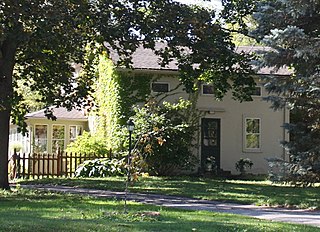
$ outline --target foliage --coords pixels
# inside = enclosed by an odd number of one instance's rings
[[[228,4],[229,13],[237,19],[240,13],[244,17],[251,14],[256,22],[257,27],[249,33],[253,37],[259,42],[269,47],[260,53],[260,58],[257,64],[260,68],[267,67],[272,68],[276,71],[284,67],[288,68],[291,74],[283,76],[275,75],[270,75],[265,77],[266,87],[271,95],[265,99],[271,102],[274,109],[287,108],[291,111],[291,119],[290,123],[284,125],[291,137],[290,141],[284,141],[283,144],[290,154],[290,164],[289,175],[286,179],[293,184],[309,184],[320,180],[320,107],[320,94],[319,59],[320,55],[319,30],[318,22],[320,15],[320,5],[319,1],[309,0],[294,0],[290,1],[276,0],[266,0],[262,1],[248,0],[239,0],[237,1],[226,1]],[[242,21],[243,30],[248,29],[244,19]],[[246,5],[251,2],[250,6]]]
[[[191,102],[181,99],[178,102],[173,104],[166,102],[160,105],[157,105],[155,100],[151,100],[142,108],[135,107],[135,114],[132,118],[135,124],[135,132],[137,140],[137,145],[135,151],[138,155],[142,156],[146,163],[147,167],[147,172],[158,175],[170,175],[177,174],[181,170],[191,170],[195,163],[196,159],[192,152],[194,145],[194,131],[196,130],[199,117],[195,112],[190,111],[192,106]]]
[[[267,78],[267,88],[273,95],[267,98],[273,105],[275,109],[287,107],[291,110],[291,123],[284,125],[291,137],[290,141],[282,142],[290,154],[290,166],[288,179],[293,184],[308,184],[320,181],[320,84],[319,67],[320,69],[319,59],[320,55],[319,30],[318,23],[316,23],[320,16],[320,4],[318,1],[306,0],[295,0],[291,1],[264,1],[257,5],[257,11],[254,16],[258,23],[258,28],[252,33],[265,44],[273,49],[262,55],[262,66],[273,66],[279,68],[283,66],[289,67],[292,73],[290,76],[279,77],[273,76]],[[285,14],[286,19],[282,18]],[[268,23],[265,22],[270,19]]]
[[[246,174],[247,170],[252,168],[253,164],[253,162],[248,158],[241,158],[240,160],[236,162],[235,166],[236,170],[238,170],[241,174],[242,175]]]
[[[217,166],[216,161],[214,156],[209,156],[211,157],[207,157],[205,161],[205,167],[207,172],[210,172],[214,174],[217,174]]]
[[[95,115],[96,125],[96,129],[93,135],[106,137],[107,147],[114,150],[121,150],[122,136],[118,136],[118,132],[125,123],[127,118],[132,114],[132,106],[140,102],[144,102],[147,97],[150,93],[150,84],[152,77],[151,75],[143,74],[136,74],[117,71],[115,66],[111,60],[107,58],[107,56],[104,52],[99,58],[97,72],[98,77],[94,84],[94,91],[92,95],[95,106],[95,109],[92,110],[91,115]]]
[[[23,103],[26,107],[28,112],[34,112],[42,109],[46,106],[45,105],[42,101],[41,103],[41,97],[38,91],[32,91],[30,87],[26,86],[28,85],[23,82],[26,80],[18,80],[17,83],[16,90],[18,94],[22,96],[22,105]]]
[[[93,114],[96,115],[96,127],[94,131],[93,130],[93,135],[105,138],[107,147],[112,148],[116,147],[112,140],[114,136],[114,132],[117,126],[120,117],[119,106],[119,102],[120,98],[118,93],[119,91],[119,86],[115,78],[116,77],[115,68],[111,60],[107,59],[106,55],[101,54],[99,57],[97,72],[98,77],[94,84],[93,89],[93,100],[97,109]]]
[[[83,134],[77,137],[77,139],[73,142],[69,144],[66,150],[68,152],[82,154],[94,154],[98,156],[101,155],[109,154],[111,152],[110,151],[106,145],[106,142],[104,138],[95,136],[92,136],[89,132],[83,131]]]
[[[303,166],[303,161],[299,163],[289,162],[285,160],[276,158],[268,158],[269,172],[269,179],[275,183],[282,183],[289,184],[294,186],[298,186],[307,187],[312,186],[319,182],[319,179],[316,174],[307,169]]]
[[[9,0],[3,0],[0,5],[0,124],[0,131],[7,131],[4,135],[0,137],[0,145],[2,149],[0,155],[0,188],[9,188],[7,177],[8,131],[10,116],[13,122],[25,129],[24,115],[29,111],[23,100],[23,95],[16,92],[17,81],[22,80],[32,91],[36,91],[41,97],[40,101],[47,106],[64,106],[68,108],[79,107],[86,104],[88,94],[91,90],[94,76],[92,65],[95,56],[85,56],[89,46],[94,47],[97,42],[100,46],[95,53],[100,54],[106,44],[119,54],[119,65],[129,67],[132,52],[139,46],[155,49],[157,54],[161,56],[163,65],[177,57],[181,80],[188,90],[192,90],[195,81],[201,74],[203,80],[215,83],[217,97],[221,98],[228,90],[234,89],[233,93],[236,98],[241,100],[250,99],[248,92],[254,84],[251,68],[248,62],[249,56],[235,53],[229,30],[224,29],[214,11],[204,8],[185,5],[171,0],[155,1],[145,0],[105,1],[101,0],[93,1],[82,0],[80,4],[74,1],[60,0],[56,1],[48,0],[40,0],[20,2],[13,2]],[[74,77],[75,63],[83,67],[85,71],[80,75]],[[164,41],[165,46],[161,48],[155,48],[155,41]],[[47,113],[48,118],[55,119],[49,109]]]
[[[124,159],[117,159],[101,158],[99,159],[84,161],[84,163],[79,166],[75,172],[75,177],[99,177],[118,176],[122,176],[125,172],[124,165]]]

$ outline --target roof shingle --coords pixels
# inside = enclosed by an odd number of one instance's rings
[[[176,59],[168,63],[170,64],[163,67],[159,64],[161,59],[158,55],[156,55],[152,49],[147,48],[143,48],[143,46],[139,46],[136,50],[132,55],[132,68],[135,69],[161,70],[167,70],[178,71],[178,67]],[[256,72],[259,74],[267,74],[286,75],[290,75],[289,70],[285,67],[281,68],[277,70],[271,67],[267,67],[261,69]],[[239,46],[236,50],[238,53],[243,51],[248,53],[260,51],[271,50],[267,47],[257,46]],[[111,48],[110,53],[110,57],[113,62],[117,63],[120,58],[118,54],[113,50]],[[164,44],[160,43],[156,43],[156,51],[164,47]]]
[[[82,110],[73,109],[70,111],[69,112],[66,108],[60,107],[53,107],[52,110],[53,110],[53,114],[57,119],[70,120],[86,120],[87,118],[84,111]],[[40,110],[35,112],[29,113],[26,116],[26,118],[35,118],[44,119],[48,118],[45,115],[45,109]]]

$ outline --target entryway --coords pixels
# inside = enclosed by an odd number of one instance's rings
[[[204,172],[208,171],[212,171],[208,166],[213,159],[215,164],[216,171],[220,171],[220,139],[221,127],[221,123],[220,119],[212,118],[202,118],[201,121],[201,171]],[[214,167],[210,168],[213,169]]]

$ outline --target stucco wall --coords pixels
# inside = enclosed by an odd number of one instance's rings
[[[289,121],[289,113],[286,109],[275,111],[270,108],[270,104],[262,99],[268,94],[262,86],[261,92],[261,96],[255,96],[251,102],[239,102],[232,99],[228,93],[222,101],[216,101],[212,95],[205,95],[199,94],[199,98],[197,104],[198,109],[206,112],[204,117],[209,118],[216,118],[221,120],[221,142],[220,147],[221,151],[221,169],[229,171],[236,175],[235,163],[241,158],[250,158],[254,164],[251,170],[252,173],[267,173],[268,169],[266,158],[273,157],[285,158],[285,152],[279,142],[288,139],[288,135],[281,126],[285,123]],[[249,151],[244,148],[244,120],[246,117],[259,118],[261,123],[261,148],[256,151]],[[183,86],[177,90],[178,95],[171,95],[164,99],[167,101],[174,101],[180,97],[188,100],[188,95],[183,90]],[[164,76],[157,81],[170,83],[170,89],[174,88],[179,84],[179,80]],[[201,157],[201,145],[196,152],[199,158]]]

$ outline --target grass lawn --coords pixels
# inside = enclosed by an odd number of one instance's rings
[[[266,232],[273,231],[298,231],[311,232],[320,231],[320,228],[282,223],[277,223],[235,215],[200,211],[188,211],[148,205],[143,205],[136,203],[129,203],[129,214],[123,214],[123,202],[87,197],[76,195],[68,195],[53,193],[47,193],[35,191],[19,189],[12,192],[6,191],[0,191],[0,231],[4,231],[8,232],[13,231],[17,232],[22,231],[26,232],[31,231],[41,232],[42,231],[86,231],[167,231],[183,232],[190,231],[234,231],[250,231],[257,232],[262,231]],[[145,212],[156,212],[160,215],[150,215]]]
[[[293,187],[282,185],[274,185],[267,181],[254,181],[234,180],[216,179],[202,178],[180,177],[171,178],[163,177],[144,177],[130,187],[130,192],[154,193],[161,194],[185,196],[203,199],[249,204],[275,206],[320,209],[319,186],[307,188]],[[63,179],[44,179],[25,181],[19,182],[26,184],[46,184],[59,185],[76,186],[86,188],[102,189],[124,191],[124,178],[118,177],[110,178],[77,178]]]

